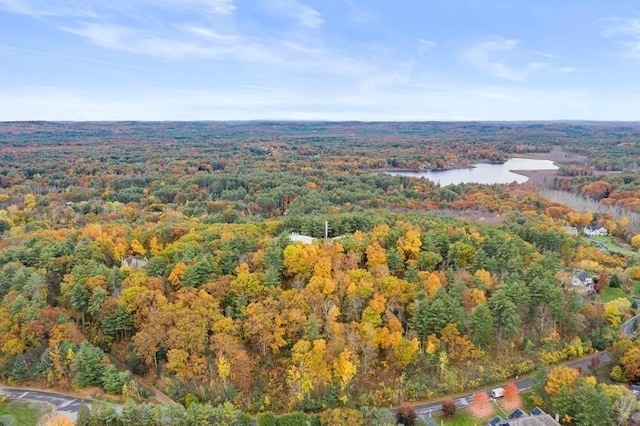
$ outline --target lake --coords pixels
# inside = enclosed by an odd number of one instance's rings
[[[558,170],[551,160],[541,160],[521,158],[513,158],[501,164],[478,163],[469,168],[451,169],[440,171],[412,172],[388,172],[388,174],[417,177],[423,177],[444,186],[452,184],[467,183],[496,184],[508,184],[513,182],[522,183],[527,181],[528,177],[513,172],[513,170]]]

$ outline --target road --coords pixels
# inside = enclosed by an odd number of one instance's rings
[[[2,387],[0,388],[2,392],[14,400],[21,400],[52,404],[57,410],[57,412],[64,414],[75,422],[79,406],[84,403],[86,404],[90,404],[92,400],[51,392],[7,387]]]
[[[66,415],[75,423],[79,406],[84,403],[91,405],[91,400],[53,392],[6,387],[2,386],[1,391],[13,399],[49,403],[56,407],[57,411]],[[431,402],[433,403],[415,405],[414,407],[418,416],[429,424],[427,419],[441,414],[442,401]],[[601,352],[588,357],[566,364],[569,366],[587,371],[593,358],[599,358],[600,364],[607,364],[611,362],[609,355],[605,352]],[[640,315],[637,315],[620,326],[621,333],[628,337],[632,337],[634,333],[636,322],[640,323]],[[474,394],[454,398],[456,405],[459,409],[464,409],[469,407],[473,402]],[[516,384],[521,392],[525,392],[532,388],[533,379],[529,377],[516,381]]]
[[[428,419],[440,415],[441,411],[442,401],[438,401],[426,404],[415,405],[414,408],[419,418],[426,422],[427,424],[431,424]],[[598,358],[601,365],[610,363],[611,359],[607,352],[599,352],[588,357],[565,364],[566,365],[575,368],[579,368],[587,372],[593,359]],[[457,397],[454,400],[458,409],[466,409],[470,407],[473,402],[474,394]],[[533,378],[529,377],[514,381],[521,393],[529,391],[533,384]],[[493,386],[496,387],[503,386],[503,384]]]
[[[633,337],[636,325],[636,324],[640,323],[640,315],[637,315],[632,318],[624,323],[620,326],[621,332],[627,337]]]
[[[419,417],[428,424],[431,424],[427,419],[441,414],[442,399],[439,401],[426,404],[415,405],[414,407]],[[607,364],[612,361],[607,352],[599,352],[588,357],[565,364],[574,368],[579,368],[584,371],[588,371],[592,361],[595,357],[599,359],[600,364]],[[620,326],[620,332],[627,337],[633,337],[635,330],[636,324],[640,324],[640,315],[637,315],[627,321]],[[458,409],[467,409],[473,402],[474,394],[453,398]],[[526,392],[531,389],[533,382],[533,378],[529,377],[515,382],[521,393]],[[504,386],[504,384],[500,385],[495,385],[494,388]]]

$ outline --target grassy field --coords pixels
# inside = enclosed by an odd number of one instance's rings
[[[627,248],[621,246],[616,243],[611,236],[595,236],[593,237],[589,237],[590,240],[598,242],[605,246],[610,252],[614,253],[614,252],[630,256],[637,254],[637,253]]]
[[[43,410],[36,406],[25,403],[17,402],[13,402],[0,405],[0,416],[11,416],[14,420],[13,424],[23,426],[36,426],[43,415]]]
[[[615,288],[607,287],[602,289],[598,297],[598,302],[606,303],[612,300],[619,298],[628,298],[628,296],[621,288]]]
[[[633,287],[633,294],[636,295],[640,295],[640,281],[635,281]]]
[[[478,419],[473,417],[471,413],[465,410],[458,410],[453,418],[448,419],[444,418],[438,418],[435,423],[439,425],[452,426],[485,426],[488,422],[493,416],[487,419]]]

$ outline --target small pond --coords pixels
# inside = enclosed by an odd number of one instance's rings
[[[558,167],[554,165],[552,161],[521,158],[513,158],[501,164],[479,163],[468,168],[454,169],[439,171],[413,172],[388,172],[388,174],[417,177],[423,177],[444,186],[452,184],[469,183],[496,184],[508,184],[513,182],[522,183],[527,181],[529,177],[513,172],[515,170],[558,170]]]

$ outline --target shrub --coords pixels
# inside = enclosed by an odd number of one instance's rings
[[[450,398],[443,400],[441,409],[445,417],[453,417],[456,412],[456,408],[455,401]]]
[[[278,426],[290,426],[305,425],[307,422],[307,415],[304,413],[295,411],[297,412],[285,413],[279,416],[278,422]]]
[[[277,426],[278,424],[278,420],[277,416],[273,413],[269,412],[264,412],[266,413],[262,413],[258,414],[257,419],[257,425],[260,426]]]
[[[396,419],[397,423],[402,424],[406,426],[413,426],[417,418],[417,414],[413,406],[407,403],[403,403],[398,409],[396,415]]]

